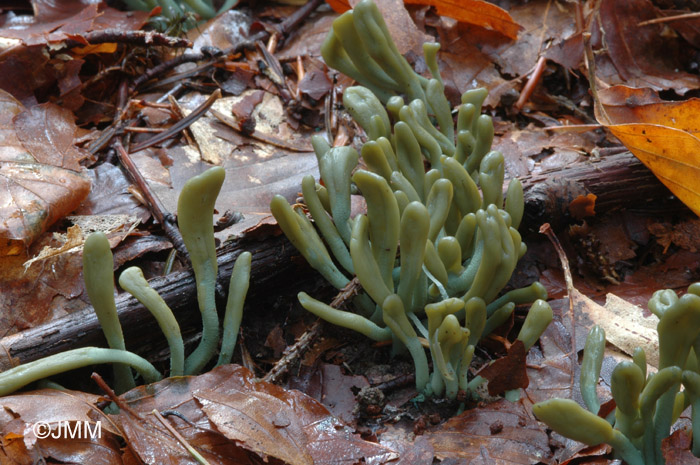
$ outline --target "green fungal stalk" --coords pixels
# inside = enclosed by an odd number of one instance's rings
[[[243,252],[236,259],[230,280],[228,297],[223,326],[223,337],[217,366],[230,363],[237,338],[242,318],[243,308],[246,295],[248,291],[252,257],[250,252]]]
[[[93,347],[85,347],[70,350],[20,365],[0,373],[0,396],[8,395],[32,382],[67,371],[96,364],[111,363],[124,365],[133,367],[143,378],[146,383],[153,383],[162,379],[162,375],[146,360],[132,352],[116,349],[108,349]]]
[[[630,465],[661,465],[665,463],[661,447],[662,441],[670,435],[672,425],[686,407],[692,406],[692,426],[700,428],[700,367],[697,354],[700,347],[700,284],[696,283],[689,287],[687,294],[680,298],[671,290],[656,291],[649,302],[649,308],[659,319],[657,330],[659,341],[659,371],[653,374],[647,374],[645,353],[640,347],[635,350],[631,361],[619,363],[613,370],[611,378],[611,391],[616,404],[614,415],[606,420],[597,416],[600,405],[596,390],[600,373],[606,337],[602,328],[595,326],[589,334],[585,345],[580,384],[582,396],[587,409],[568,399],[552,399],[533,405],[533,411],[538,418],[559,434],[590,445],[606,443],[612,446],[616,455]],[[692,451],[695,456],[700,456],[700,441],[693,437]]]
[[[319,136],[312,138],[323,185],[309,175],[302,181],[302,191],[312,223],[300,206],[292,207],[279,195],[271,201],[271,210],[286,236],[316,270],[337,289],[343,289],[355,276],[365,291],[352,300],[357,312],[335,309],[301,292],[298,297],[303,307],[329,322],[355,330],[377,341],[393,340],[393,349],[410,353],[415,365],[417,389],[425,394],[455,399],[459,391],[469,389],[468,369],[476,343],[510,317],[516,305],[535,302],[521,334],[527,348],[532,346],[551,319],[545,288],[539,283],[501,295],[526,247],[517,231],[524,210],[522,184],[512,179],[504,196],[504,157],[491,149],[493,126],[490,116],[478,115],[487,93],[482,88],[466,92],[457,110],[456,127],[437,66],[437,44],[425,44],[425,60],[432,75],[429,79],[416,74],[396,48],[377,9],[371,1],[364,0],[336,20],[321,50],[326,63],[356,80],[361,85],[345,89],[342,104],[368,136],[359,153],[352,147],[332,147]],[[351,219],[351,194],[358,190],[366,200],[367,212]],[[432,370],[421,339],[428,340]],[[357,169],[361,157],[367,169]]]
[[[136,267],[131,267],[122,272],[119,279],[119,283],[121,287],[139,300],[151,313],[157,321],[168,342],[171,360],[170,367],[170,376],[182,376],[184,373],[184,346],[179,325],[171,310],[163,300],[159,294],[149,286],[140,268]]]
[[[213,215],[215,202],[224,180],[225,172],[222,167],[213,167],[203,173],[188,180],[182,189],[178,202],[178,225],[191,260],[196,281],[198,302],[202,318],[202,338],[197,348],[185,359],[185,374],[193,374],[202,370],[215,353],[220,331],[215,299],[215,290],[218,266],[217,264],[213,226]]]
[[[114,296],[113,258],[108,239],[103,232],[92,233],[86,240],[83,251],[83,274],[87,292],[110,348],[120,350],[126,350],[122,329],[118,318]],[[114,366],[115,390],[119,394],[135,387],[133,375],[128,365],[119,364]]]

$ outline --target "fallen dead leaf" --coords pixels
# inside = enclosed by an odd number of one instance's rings
[[[596,78],[602,80],[609,85],[625,84],[636,87],[650,87],[656,90],[673,89],[681,95],[700,86],[700,77],[683,71],[691,55],[687,53],[688,47],[676,34],[663,34],[664,24],[653,24],[638,26],[640,22],[656,18],[657,14],[654,4],[649,0],[629,0],[622,2],[614,0],[601,0],[598,16],[600,29],[593,31],[592,46],[601,53],[596,53]]]
[[[488,389],[489,395],[494,396],[500,395],[507,391],[522,388],[528,388],[529,382],[526,370],[526,358],[527,354],[522,341],[516,340],[508,349],[507,355],[496,360],[492,363],[481,370],[478,374],[488,380]]]
[[[689,449],[690,449],[692,441],[692,431],[676,430],[668,437],[663,440],[661,448],[665,463],[670,465],[693,464],[700,464],[700,459],[694,456]]]
[[[0,398],[0,437],[4,438],[0,446],[0,454],[3,458],[12,457],[10,462],[1,462],[16,464],[49,462],[53,459],[63,463],[86,463],[110,465],[122,464],[120,446],[116,438],[120,433],[107,416],[95,406],[100,396],[74,391],[63,391],[48,389],[17,395],[7,396]],[[60,428],[72,428],[76,437],[38,437],[34,428],[36,424],[47,425],[52,431],[53,436]],[[82,425],[89,425],[90,433]],[[95,438],[89,434],[95,430]]]
[[[7,92],[0,90],[0,206],[0,255],[18,255],[53,223],[75,209],[89,193],[90,183],[82,173],[78,162],[86,155],[72,144],[77,129],[70,112],[52,104],[45,104],[26,109]]]
[[[175,425],[179,432],[197,449],[212,439],[206,439],[205,434],[222,434],[230,440],[228,444],[237,444],[263,457],[279,458],[293,465],[310,463],[338,465],[373,459],[386,461],[396,457],[394,452],[377,444],[362,440],[331,415],[323,405],[298,391],[288,391],[276,385],[255,380],[251,372],[240,366],[226,364],[198,377],[171,378],[147,387],[137,388],[122,396],[135,411],[145,413],[156,409],[160,411],[175,409],[197,427],[179,421]],[[139,430],[134,430],[135,437],[127,433],[127,439],[139,449],[140,457],[155,447],[154,443],[134,444],[141,439]]]
[[[663,102],[655,92],[645,89],[637,89],[624,86],[616,86],[599,92],[600,101],[596,106],[596,118],[603,124],[638,158],[648,167],[663,184],[694,212],[700,216],[700,186],[697,181],[700,176],[700,127],[700,99],[693,98],[682,102]]]
[[[456,459],[477,460],[482,458],[488,463],[534,464],[542,462],[548,463],[551,456],[548,436],[544,429],[532,415],[529,408],[518,402],[511,402],[504,399],[470,410],[452,418],[435,430],[424,434],[434,448],[436,457],[440,459]]]
[[[658,336],[656,330],[658,318],[652,315],[648,317],[644,316],[641,308],[630,303],[612,294],[607,294],[605,306],[599,305],[581,293],[579,293],[573,297],[576,317],[586,323],[576,326],[589,328],[593,325],[600,325],[605,331],[607,342],[613,345],[625,353],[631,356],[636,347],[644,348],[647,358],[647,362],[650,366],[658,367]]]

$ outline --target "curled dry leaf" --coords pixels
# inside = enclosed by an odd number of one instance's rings
[[[89,193],[90,183],[80,171],[79,161],[86,155],[72,144],[76,128],[70,112],[52,104],[44,104],[27,109],[9,94],[0,90],[0,219],[0,255],[15,255],[20,253],[50,225],[76,208]]]
[[[647,166],[664,185],[694,212],[700,216],[700,185],[697,181],[700,177],[700,99],[693,98],[680,102],[672,102],[662,101],[655,92],[649,89],[639,89],[622,86],[615,86],[599,92],[599,101],[596,106],[596,116],[599,122],[604,125],[638,158]]]
[[[520,27],[505,10],[493,4],[480,0],[404,0],[406,4],[433,6],[439,15],[454,18],[461,22],[494,30],[511,39],[516,39]],[[338,13],[343,13],[351,8],[349,0],[327,0],[328,4]]]

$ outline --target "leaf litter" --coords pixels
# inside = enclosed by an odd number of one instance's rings
[[[111,445],[103,463],[120,463],[138,458],[159,463],[189,463],[193,460],[177,439],[150,412],[156,407],[190,443],[219,463],[258,463],[261,456],[273,463],[306,463],[320,456],[320,463],[353,463],[361,457],[353,449],[361,445],[366,462],[431,463],[434,455],[449,463],[467,459],[476,464],[505,459],[516,463],[567,461],[577,449],[571,443],[552,454],[546,432],[529,414],[528,401],[576,396],[576,368],[571,362],[591,321],[609,321],[621,334],[612,343],[625,353],[641,341],[635,335],[649,326],[640,308],[614,296],[616,287],[600,284],[588,273],[581,288],[604,296],[606,288],[613,304],[602,306],[570,286],[569,294],[579,318],[571,328],[569,300],[553,302],[557,315],[537,346],[527,354],[527,385],[516,404],[503,401],[477,406],[417,436],[404,436],[394,449],[361,439],[318,404],[278,387],[251,382],[252,375],[229,366],[189,380],[169,380],[125,395],[138,416],[120,415],[121,432],[130,447],[125,453]],[[290,66],[299,54],[308,73],[297,83],[287,77],[286,87],[300,91],[307,116],[295,121],[285,110],[290,102],[253,61],[227,62],[232,80],[225,80],[241,99],[220,100],[222,118],[210,113],[191,127],[194,141],[168,148],[168,160],[149,148],[133,158],[169,211],[174,211],[177,192],[188,177],[206,167],[201,158],[223,164],[232,181],[224,187],[219,214],[234,206],[247,220],[218,234],[221,239],[253,229],[266,215],[270,195],[277,191],[294,201],[302,174],[316,174],[315,159],[312,153],[280,147],[308,149],[308,130],[297,141],[289,138],[317,107],[315,101],[335,94],[335,83],[317,59],[320,44],[333,17],[327,12],[305,25],[299,40],[289,42],[276,58]],[[564,125],[580,116],[568,114],[562,101],[550,98],[564,92],[552,84],[558,70],[551,64],[521,120],[514,123],[508,97],[518,91],[542,54],[567,67],[576,84],[584,67],[580,31],[572,26],[573,6],[539,1],[509,8],[508,30],[488,30],[434,14],[425,6],[412,6],[413,21],[399,2],[391,3],[390,29],[401,34],[398,46],[414,60],[419,55],[425,26],[445,44],[441,58],[447,84],[454,96],[477,83],[490,87],[489,105],[500,113],[504,149],[512,158],[509,171],[519,174],[580,163],[600,145],[617,143],[598,135],[557,132],[554,138],[544,136],[539,126],[561,112]],[[126,15],[119,11],[76,1],[64,9],[39,1],[34,25],[9,33],[3,28],[0,37],[14,37],[36,48],[24,47],[0,63],[0,86],[19,100],[4,97],[6,120],[0,120],[1,162],[13,163],[31,152],[52,177],[57,168],[78,173],[94,162],[79,140],[74,114],[84,123],[112,121],[100,108],[99,89],[86,89],[86,63],[115,49],[111,46],[68,50],[74,57],[61,63],[62,73],[53,73],[56,61],[47,60],[37,47],[51,42],[54,48],[111,24],[124,31],[140,29],[146,14]],[[638,0],[627,6],[601,1],[599,28],[611,42],[597,53],[599,79],[682,93],[697,86],[697,76],[683,72],[680,80],[669,79],[668,71],[679,64],[677,55],[667,57],[673,66],[658,67],[659,54],[641,54],[659,34],[659,27],[647,28],[639,38],[623,31],[649,15],[648,3]],[[74,309],[82,292],[79,267],[69,255],[61,254],[32,266],[26,278],[8,273],[2,285],[2,309],[37,309],[35,313],[0,313],[0,327],[14,331]],[[697,276],[698,263],[687,230],[674,219],[649,226],[652,248],[657,242],[674,274],[660,282],[651,279],[661,274],[646,263],[625,276],[619,291],[631,294],[667,284],[678,289]],[[135,212],[141,221],[149,221],[148,213],[129,191],[120,170],[108,163],[88,170],[95,186],[78,211],[85,215],[106,215],[107,221]],[[348,375],[350,366],[322,369],[329,375],[317,385],[320,390],[347,391],[340,397],[321,395],[321,401],[345,406],[336,413],[350,422],[353,390],[364,384],[360,375]],[[140,227],[139,235],[121,236],[113,245],[132,258],[167,246],[146,243],[150,235]],[[663,102],[619,100],[618,110],[635,112],[636,123],[657,124],[662,116],[651,108]],[[9,243],[5,250],[24,255],[50,240],[49,221],[34,228],[36,234],[20,244]],[[602,249],[610,257],[625,248],[614,243],[599,225],[607,218],[586,218],[612,248]],[[153,131],[168,124],[167,113],[146,112]],[[228,14],[210,23],[224,28],[246,23]],[[71,450],[53,445],[50,457],[69,462]],[[246,117],[255,118],[257,137],[240,130]],[[434,7],[461,20],[450,2],[436,2]],[[682,454],[684,437],[676,435],[668,453]],[[591,106],[587,96],[570,95],[572,103]],[[392,443],[380,430],[374,438],[381,444]],[[97,456],[75,456],[73,462],[95,461]],[[23,287],[24,303],[9,290]],[[30,402],[40,405],[48,399],[43,392]],[[37,83],[56,85],[53,96]],[[23,78],[10,83],[2,79],[10,73]],[[494,364],[497,377],[510,370]],[[73,204],[70,210],[55,215],[54,222],[77,208]],[[678,38],[670,38],[671,50],[676,50]],[[207,95],[190,93],[193,102]],[[594,457],[608,453],[604,450],[591,451]],[[24,116],[7,120],[7,115],[20,113]],[[220,45],[221,30],[212,36]],[[525,440],[516,433],[525,426]],[[551,287],[566,288],[552,279]],[[654,139],[652,149],[664,144]],[[634,255],[646,252],[630,247]],[[691,134],[690,125],[679,128]],[[265,406],[260,410],[244,403]]]

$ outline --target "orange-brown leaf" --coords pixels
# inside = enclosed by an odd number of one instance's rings
[[[349,0],[326,0],[327,4],[336,12],[340,14],[341,14],[350,9],[351,7],[348,1]]]
[[[462,22],[479,26],[497,31],[511,39],[516,39],[520,27],[505,10],[493,4],[480,0],[405,0],[406,4],[428,5],[434,7],[439,15],[450,17]]]
[[[86,155],[72,144],[76,128],[70,112],[53,104],[45,104],[26,109],[8,93],[0,90],[0,219],[0,255],[18,254],[53,223],[78,207],[90,191],[90,181],[83,176],[79,162]]]
[[[700,185],[697,181],[700,177],[700,99],[693,98],[682,102],[667,102],[660,100],[655,93],[647,89],[634,89],[623,86],[615,86],[600,92],[600,101],[596,107],[596,116],[628,149],[648,167],[663,184],[695,213],[700,215]]]

